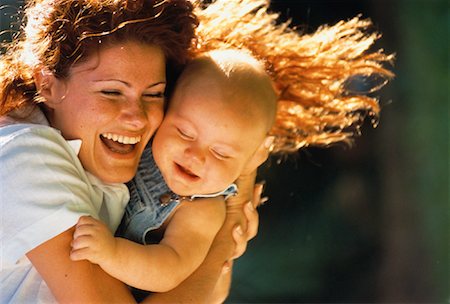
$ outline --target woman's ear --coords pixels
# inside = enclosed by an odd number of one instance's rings
[[[54,74],[47,70],[43,69],[38,69],[34,74],[34,78],[38,96],[39,101],[42,102],[51,108],[56,101],[55,87],[58,80],[55,78]]]

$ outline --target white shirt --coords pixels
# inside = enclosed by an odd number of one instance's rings
[[[1,204],[0,227],[0,303],[45,303],[54,302],[54,299],[44,282],[24,254],[75,225],[81,215],[90,215],[103,221],[114,231],[120,222],[126,205],[129,199],[129,194],[125,185],[121,184],[106,185],[84,170],[77,156],[81,141],[68,142],[62,137],[59,131],[46,125],[19,123],[0,126],[0,200]],[[75,146],[76,152],[71,145]]]

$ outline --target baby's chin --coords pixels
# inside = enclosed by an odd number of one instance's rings
[[[198,193],[193,192],[197,190],[196,187],[191,187],[187,185],[181,184],[177,182],[173,182],[167,181],[167,184],[171,191],[180,196],[191,196]]]
[[[177,185],[172,185],[168,184],[169,188],[175,193],[180,196],[187,196],[189,197],[195,195],[203,195],[214,194],[222,191],[226,189],[229,185],[229,184],[225,185],[222,187],[203,187],[205,186],[197,187],[193,186]]]

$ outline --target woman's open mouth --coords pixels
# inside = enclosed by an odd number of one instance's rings
[[[107,148],[113,152],[121,154],[126,154],[131,152],[135,149],[136,144],[140,142],[141,138],[140,136],[132,137],[124,136],[111,133],[104,133],[100,135],[100,138]]]

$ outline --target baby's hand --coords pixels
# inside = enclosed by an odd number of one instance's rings
[[[89,216],[81,216],[76,226],[76,229],[73,236],[73,240],[71,244],[72,248],[70,255],[70,257],[73,261],[88,260],[93,263],[101,265],[103,263],[107,263],[110,259],[114,258],[115,252],[116,242],[114,237],[108,228],[104,223]]]

